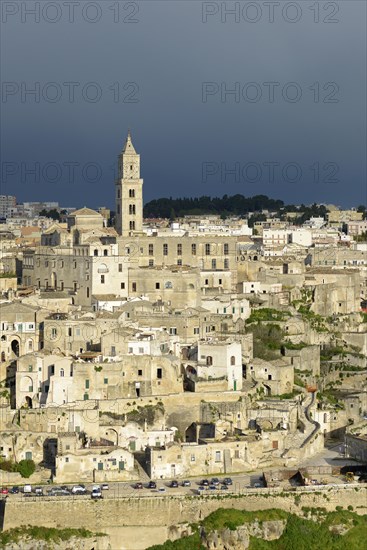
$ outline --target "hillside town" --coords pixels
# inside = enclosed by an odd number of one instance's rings
[[[14,196],[0,196],[0,401],[0,485],[17,486],[25,483],[20,464],[29,465],[31,485],[135,482],[169,480],[183,481],[196,476],[229,476],[243,472],[299,467],[300,462],[318,455],[330,439],[341,443],[344,456],[367,463],[367,223],[365,207],[348,210],[325,204],[326,216],[311,216],[295,225],[297,213],[286,210],[283,215],[264,209],[241,216],[192,214],[170,220],[143,216],[143,180],[140,173],[140,159],[129,133],[118,159],[118,177],[115,183],[115,212],[112,220],[109,208],[62,208],[55,202],[17,204]]]

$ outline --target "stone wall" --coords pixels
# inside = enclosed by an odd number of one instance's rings
[[[211,496],[180,497],[166,496],[131,498],[109,498],[96,502],[88,498],[78,499],[71,497],[59,497],[54,500],[45,498],[35,499],[8,498],[5,506],[4,523],[4,530],[25,525],[35,525],[49,527],[77,528],[84,527],[93,531],[108,532],[108,529],[131,526],[166,526],[175,525],[178,519],[182,522],[197,522],[218,508],[230,508],[253,511],[263,509],[278,508],[289,512],[298,514],[302,506],[313,507],[323,507],[330,511],[340,504],[345,508],[350,504],[358,514],[367,514],[367,487],[349,487],[329,488],[312,491],[302,488],[287,494],[275,489],[265,489],[239,496],[226,496],[221,499]]]

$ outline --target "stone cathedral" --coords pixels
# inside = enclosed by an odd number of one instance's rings
[[[143,180],[140,176],[140,156],[136,151],[129,131],[122,150],[118,157],[118,177],[115,183],[115,198],[116,202],[115,227],[106,227],[101,213],[86,207],[72,212],[68,217],[67,224],[55,223],[42,234],[41,246],[25,251],[23,258],[23,285],[36,287],[41,292],[57,291],[69,296],[72,304],[87,309],[98,309],[98,303],[105,297],[126,300],[143,297],[148,300],[179,308],[200,307],[202,294],[237,292],[238,248],[242,237],[226,233],[213,233],[184,230],[179,227],[151,227],[143,222]]]

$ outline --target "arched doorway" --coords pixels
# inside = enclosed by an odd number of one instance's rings
[[[106,432],[105,431],[106,439],[112,441],[114,446],[118,446],[118,434],[116,430],[112,428],[108,428]]]
[[[25,403],[27,408],[32,409],[32,398],[30,396],[26,396],[25,399]]]
[[[18,358],[20,354],[19,341],[15,339],[13,341],[12,339],[11,346],[12,351]]]

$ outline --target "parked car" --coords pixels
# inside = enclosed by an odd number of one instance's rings
[[[224,485],[221,485],[220,489],[223,490],[228,490],[228,485],[226,484],[222,484]]]
[[[157,490],[162,493],[166,491],[165,487],[161,487]]]
[[[156,483],[154,481],[150,481],[148,484],[148,488],[151,489],[156,489],[157,487]]]
[[[107,483],[103,483],[102,485],[101,483],[101,489],[104,490],[109,490],[109,485]]]
[[[208,487],[209,485],[209,481],[207,479],[203,479],[200,484],[205,487]]]
[[[213,479],[212,477],[211,484],[212,484],[216,486],[218,486],[220,483],[219,479],[215,477]]]
[[[72,494],[85,494],[87,492],[85,487],[82,485],[74,485],[71,490]]]
[[[47,493],[51,496],[70,496],[71,492],[60,487],[56,487],[54,488],[53,488]]]
[[[103,496],[101,491],[96,490],[92,490],[91,494],[91,498],[94,499],[103,499]]]
[[[228,486],[233,484],[232,479],[228,477],[226,477],[225,479],[224,477],[223,484],[224,484]]]
[[[23,489],[23,493],[25,494],[29,493],[28,494],[32,493],[32,486],[30,485],[24,485]]]
[[[170,487],[173,488],[177,488],[178,486],[178,482],[176,480],[172,480],[170,484]]]
[[[217,486],[213,484],[210,484],[209,486],[209,490],[216,490],[217,488]]]
[[[13,486],[9,491],[9,493],[14,494],[19,494],[20,491],[18,486]]]
[[[182,482],[182,486],[185,487],[189,487],[191,486],[191,482],[189,480],[185,480]]]
[[[2,487],[1,490],[1,494],[7,495],[9,492],[8,488],[6,487]]]
[[[135,482],[134,488],[137,489],[143,489],[143,484],[141,482],[137,482],[136,484]]]
[[[38,496],[43,496],[43,488],[41,487],[36,487],[34,490],[35,494]]]
[[[205,491],[205,487],[202,485],[200,485],[197,490],[198,494],[203,494],[201,493]]]

